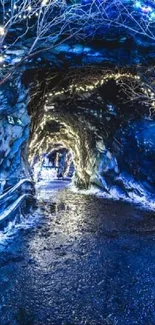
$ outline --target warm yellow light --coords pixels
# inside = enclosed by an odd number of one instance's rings
[[[45,6],[48,2],[50,0],[42,0],[42,6]]]
[[[4,60],[3,56],[0,56],[0,62],[1,64]]]
[[[5,33],[4,27],[2,26],[0,26],[0,36],[3,36]]]

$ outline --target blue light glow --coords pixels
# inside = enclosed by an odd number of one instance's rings
[[[150,20],[155,20],[155,12],[152,12],[150,15]]]
[[[152,12],[153,11],[151,7],[150,6],[146,7],[147,6],[144,6],[141,8],[143,12],[148,13]]]
[[[136,1],[134,6],[137,8],[141,8],[142,6],[140,1]]]
[[[139,10],[144,14],[150,15],[149,16],[150,20],[151,19],[155,16],[151,14],[154,14],[153,8],[149,5],[144,4],[143,2],[143,5],[141,1],[137,1],[134,3],[134,7]]]

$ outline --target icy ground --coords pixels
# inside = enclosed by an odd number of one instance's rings
[[[5,236],[1,234],[0,247],[0,325],[137,325],[155,325],[155,274],[154,270],[155,252],[155,222],[154,213],[142,211],[126,202],[116,202],[93,196],[70,192],[67,181],[56,181],[51,183],[38,187],[38,194],[40,207],[28,221],[21,224],[16,231],[8,231]]]

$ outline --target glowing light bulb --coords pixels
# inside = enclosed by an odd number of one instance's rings
[[[3,63],[4,59],[4,57],[0,55],[0,63]]]
[[[152,12],[152,8],[149,6],[147,7],[145,6],[141,8],[144,13],[148,13]]]
[[[0,36],[3,36],[5,33],[4,27],[2,26],[0,26]]]
[[[141,8],[141,2],[140,1],[136,1],[135,4],[136,9],[137,8]]]
[[[31,5],[29,5],[27,9],[29,11],[33,10],[32,9]]]
[[[42,0],[42,6],[45,6],[48,2],[50,0]]]
[[[150,16],[150,20],[155,20],[155,12],[152,12]]]

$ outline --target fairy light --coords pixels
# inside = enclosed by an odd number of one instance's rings
[[[146,13],[151,13],[153,11],[151,7],[149,6],[147,7],[142,7],[142,11]]]
[[[29,12],[32,11],[32,8],[30,4],[27,9]]]
[[[139,1],[135,1],[135,5],[134,3],[135,8],[140,9],[141,7],[141,2]]]
[[[145,14],[149,15],[149,19],[154,18],[154,14],[153,9],[150,5],[145,5],[140,1],[135,1],[134,6],[136,9],[141,10],[143,14]]]
[[[150,15],[149,20],[155,20],[155,12],[152,12]]]
[[[120,72],[116,73],[110,73],[106,74],[91,84],[86,84],[85,87],[80,86],[77,84],[72,84],[68,87],[71,93],[74,89],[77,92],[88,92],[88,93],[99,87],[105,83],[109,81],[107,80],[114,79],[118,84],[119,80],[119,79],[128,78],[137,80],[139,82],[142,78],[138,75],[134,75],[130,73],[123,73]],[[47,122],[51,120],[52,119],[51,115],[45,114],[41,122],[36,131],[36,134],[30,145],[31,150],[32,148],[38,150],[38,140]],[[141,95],[143,94],[149,101],[150,99],[150,104],[153,109],[155,108],[155,96],[154,92],[150,89],[146,87],[144,83],[141,83],[141,91],[142,91]],[[53,96],[52,97],[68,93],[68,88],[66,91],[64,88],[60,91],[50,92],[49,93],[45,95],[46,100],[45,101],[47,104],[49,97]],[[44,108],[45,112],[46,112],[51,109],[55,109],[54,103],[50,103],[48,107],[45,103]],[[47,141],[48,143],[48,139],[46,139]],[[50,137],[49,140],[50,142]],[[40,149],[40,144],[39,147]]]
[[[5,30],[3,26],[0,26],[0,36],[4,36],[5,32]]]
[[[107,74],[97,81],[89,85],[86,85],[85,88],[80,86],[77,85],[79,84],[74,84],[69,86],[69,90],[71,91],[75,89],[76,89],[77,92],[81,92],[90,91],[102,85],[108,81],[108,80],[113,79],[117,82],[119,79],[124,78],[131,78],[135,79],[140,80],[140,76],[134,75],[133,75],[130,73],[123,73],[117,72],[119,73],[113,73]],[[53,94],[56,95],[56,93]]]
[[[4,59],[4,58],[1,54],[0,56],[0,63],[3,63]]]
[[[49,101],[50,97],[53,97],[53,99],[58,96],[64,95],[68,93],[68,90],[69,90],[71,94],[74,90],[75,91],[80,94],[81,93],[90,93],[107,82],[112,79],[116,81],[117,84],[120,82],[118,81],[124,78],[125,79],[134,79],[138,81],[141,79],[139,75],[134,75],[131,73],[124,73],[120,72],[114,73],[116,72],[110,72],[112,73],[108,73],[101,77],[97,80],[95,78],[95,81],[90,84],[85,84],[85,86],[82,86],[74,83],[69,86],[68,89],[65,89],[64,88],[60,91],[56,91],[50,92],[49,93],[45,95],[46,101],[45,99],[44,111],[46,112],[50,110],[55,108],[55,107],[51,101]],[[151,96],[148,92],[147,94],[146,87],[144,92],[144,88],[142,91],[148,96],[151,97]],[[153,97],[155,96],[153,95],[152,95]]]
[[[42,6],[46,6],[49,0],[42,0]]]
[[[47,105],[44,106],[44,109],[46,112],[50,110],[55,108],[53,104],[54,103],[49,102],[49,97],[54,97],[52,98],[59,96],[64,95],[67,93],[69,88],[70,94],[72,91],[76,91],[78,93],[83,93],[90,92],[90,93],[94,90],[96,90],[96,88],[101,86],[107,82],[112,79],[116,81],[117,84],[120,82],[118,81],[124,78],[125,79],[135,79],[138,83],[141,79],[142,78],[138,75],[134,75],[131,73],[123,73],[119,72],[117,73],[110,73],[106,74],[100,78],[101,79],[96,80],[90,84],[87,84],[83,87],[80,85],[73,83],[75,84],[71,84],[68,89],[67,89],[65,90],[64,88],[60,91],[51,92],[45,95],[46,98],[48,98],[44,101],[49,104]],[[141,92],[142,90],[143,95],[153,102],[155,95],[148,87],[147,89],[143,83],[141,85]],[[142,86],[143,84],[144,86],[143,88]]]

